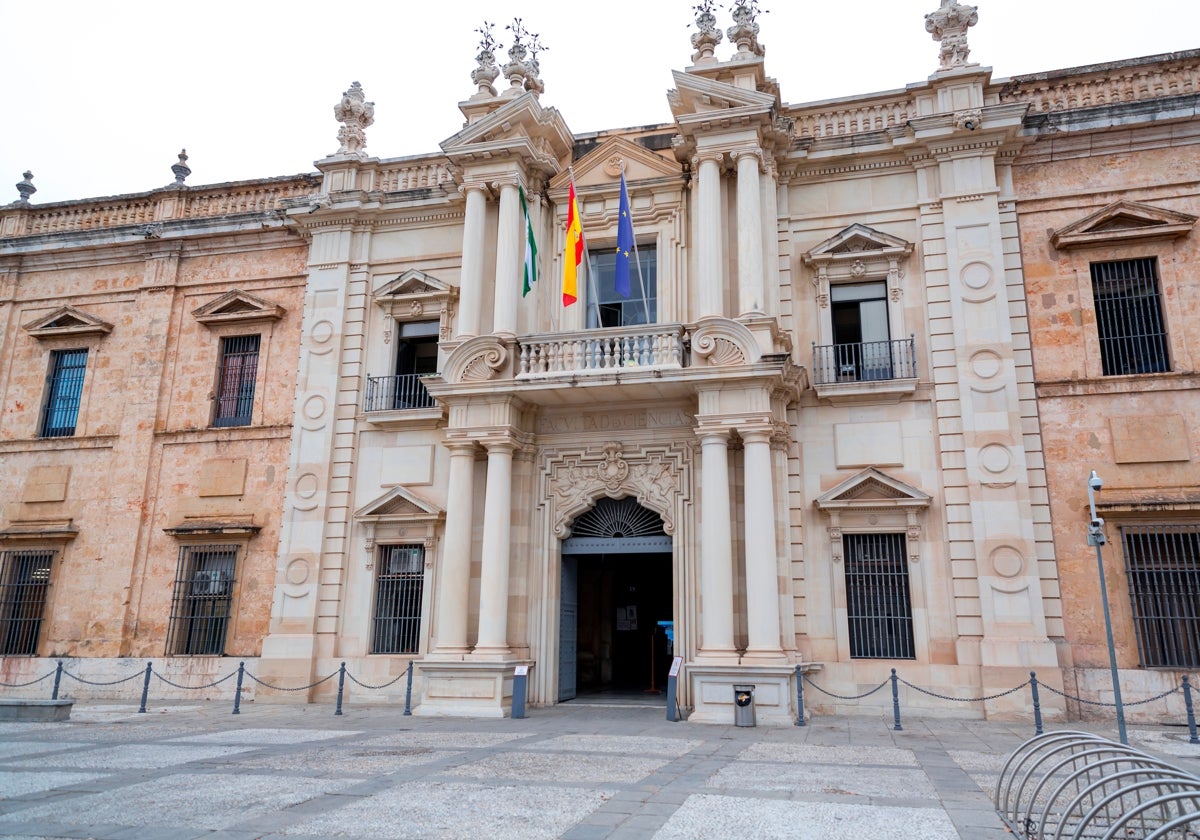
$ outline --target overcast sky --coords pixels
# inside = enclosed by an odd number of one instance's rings
[[[27,168],[35,174],[34,204],[148,190],[170,183],[177,152],[186,146],[194,185],[312,171],[314,161],[338,149],[332,108],[352,81],[359,80],[375,106],[375,124],[367,130],[367,153],[384,158],[432,152],[463,124],[456,104],[474,92],[470,77],[478,42],[474,28],[491,19],[505,48],[512,42],[503,26],[518,14],[548,49],[539,57],[546,89],[541,102],[559,109],[574,133],[669,121],[666,93],[672,86],[671,71],[690,65],[693,0],[524,0],[517,2],[366,0],[339,3],[298,0],[210,0],[190,4],[158,0],[0,0],[3,66],[0,76],[0,205],[19,197],[13,186]],[[779,81],[784,101],[794,104],[899,87],[924,80],[937,68],[937,46],[924,28],[924,14],[935,10],[940,0],[759,0],[768,12],[760,17],[768,73]],[[1200,1],[1158,0],[1153,4],[1078,0],[976,0],[980,21],[970,32],[971,60],[994,69],[995,78],[1200,47]],[[727,38],[717,52],[721,59],[733,52]],[[732,24],[727,10],[717,16],[723,30]]]

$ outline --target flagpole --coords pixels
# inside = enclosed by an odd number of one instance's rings
[[[598,295],[594,285],[593,273],[590,269],[590,254],[587,242],[587,238],[582,229],[582,215],[580,211],[579,218],[581,237],[584,246],[583,257],[583,264],[587,279],[585,283],[585,288],[589,289],[589,294],[596,312],[598,329],[603,326],[598,300]],[[569,166],[568,170],[572,188],[574,185],[574,175],[573,166]],[[576,191],[576,205],[578,210],[578,195]]]
[[[638,272],[646,321],[648,325],[652,323],[648,305],[648,301],[639,252],[635,235],[633,241],[634,254]],[[620,163],[621,176],[625,175],[625,162],[621,158]],[[631,205],[629,209],[630,217],[630,223],[632,229],[632,209]]]

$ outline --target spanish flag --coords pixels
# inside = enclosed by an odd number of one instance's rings
[[[569,306],[578,300],[578,274],[584,251],[584,240],[579,215],[573,178],[570,183],[569,199],[562,291],[563,307]]]

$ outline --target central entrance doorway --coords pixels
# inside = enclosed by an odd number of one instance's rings
[[[652,699],[665,690],[666,677],[673,654],[675,640],[671,540],[664,532],[661,517],[629,498],[614,500],[605,498],[575,522],[573,536],[563,542],[558,695],[559,702],[587,696],[622,696]]]

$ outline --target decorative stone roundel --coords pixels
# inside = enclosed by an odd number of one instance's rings
[[[1018,550],[1011,546],[1000,546],[992,551],[990,558],[992,567],[996,575],[1005,578],[1013,578],[1020,575],[1024,567],[1024,559]]]
[[[990,266],[981,262],[970,262],[962,270],[962,280],[964,284],[970,288],[978,291],[987,287],[992,281],[993,273]]]
[[[992,350],[981,350],[970,357],[970,365],[972,372],[981,379],[991,379],[1000,372],[1002,365],[1002,358]]]
[[[979,458],[981,467],[988,472],[994,475],[1002,474],[1008,471],[1012,464],[1012,455],[1008,447],[1000,444],[988,444],[980,450]]]

